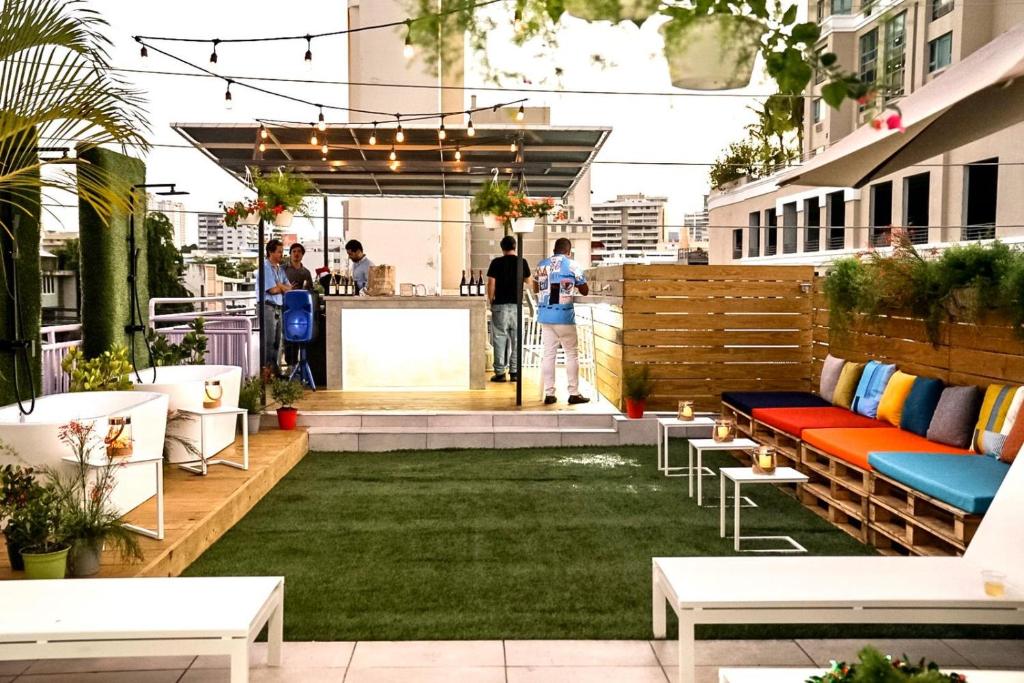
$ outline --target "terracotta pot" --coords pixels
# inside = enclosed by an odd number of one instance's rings
[[[274,222],[275,227],[287,228],[291,226],[294,215],[291,211],[286,210],[281,212],[275,217]]]
[[[292,430],[296,429],[298,413],[297,409],[293,407],[282,407],[277,409],[277,413],[279,428],[283,430]]]
[[[626,398],[626,408],[627,416],[631,419],[639,419],[643,417],[646,405],[646,399],[636,399]]]
[[[712,13],[678,25],[674,19],[659,28],[664,38],[664,50],[668,65],[672,85],[679,88],[698,90],[720,90],[741,88],[749,85],[762,37],[766,30],[764,25],[747,17]]]

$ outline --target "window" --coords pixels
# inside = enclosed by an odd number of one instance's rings
[[[814,98],[812,104],[812,108],[813,122],[816,123],[822,122],[823,114],[822,98]]]
[[[825,70],[820,65],[820,59],[826,48],[821,48],[815,51],[816,60],[814,64],[819,65],[815,68],[814,75],[814,83],[817,84],[824,82],[825,78]]]
[[[732,232],[732,257],[734,260],[743,258],[743,233],[742,229],[734,229]]]
[[[965,170],[965,191],[964,224],[961,239],[967,240],[994,239],[997,210],[998,158],[991,158],[968,165]]]
[[[844,194],[842,190],[830,193],[826,197],[826,214],[828,218],[828,238],[827,249],[842,249],[845,245],[845,211],[846,211]]]
[[[831,0],[831,14],[839,14],[843,15],[852,13],[852,8],[853,0]]]
[[[928,43],[928,72],[933,73],[950,65],[952,57],[952,31],[933,40]]]
[[[777,217],[776,210],[773,208],[765,210],[765,221],[766,244],[765,255],[772,256],[776,254],[778,246],[777,241],[778,236],[776,228],[777,224]]]
[[[930,0],[930,20],[933,21],[947,14],[953,10],[954,4],[954,0]]]
[[[870,213],[871,217],[870,244],[874,246],[888,246],[891,242],[892,218],[892,182],[888,181],[871,186],[870,199]]]
[[[794,201],[783,205],[783,253],[795,253],[797,250],[797,205]]]
[[[904,94],[904,80],[906,37],[906,11],[887,21],[885,25],[886,44],[885,53],[885,74],[886,98],[892,98],[898,97]]]
[[[804,251],[818,251],[820,247],[820,223],[821,213],[819,203],[819,199],[817,197],[804,200],[804,222],[805,228]]]
[[[755,257],[759,256],[760,246],[760,213],[755,211],[750,213],[748,219],[748,257]]]
[[[864,16],[870,15],[875,8],[877,4],[878,0],[862,0],[862,12]]]
[[[816,5],[816,20],[819,24],[825,17],[825,10],[824,8],[825,4],[825,0],[817,0]]]
[[[868,83],[871,83],[877,80],[877,59],[878,37],[878,29],[873,29],[868,33],[861,36],[859,40],[859,75],[861,80]]]
[[[904,204],[904,212],[903,221],[912,244],[925,244],[928,240],[928,227],[930,223],[929,210],[930,176],[928,172],[906,177],[903,186]]]

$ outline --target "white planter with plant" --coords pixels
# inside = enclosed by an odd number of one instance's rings
[[[315,185],[306,177],[280,168],[265,175],[256,170],[250,172],[252,182],[257,192],[257,201],[261,218],[266,222],[273,222],[276,227],[290,227],[294,214],[307,215],[305,199],[316,191]]]
[[[263,385],[258,377],[247,378],[242,384],[239,393],[238,407],[247,410],[248,432],[254,434],[259,432],[262,415],[265,408],[263,397]]]
[[[747,16],[717,13],[697,16],[679,15],[659,28],[664,40],[664,50],[668,65],[672,85],[679,88],[698,90],[720,90],[742,88],[750,83],[756,58],[761,49],[761,40],[768,27],[762,22]]]

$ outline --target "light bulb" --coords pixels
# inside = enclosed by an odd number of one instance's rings
[[[266,151],[266,145],[264,142],[260,142],[259,145],[259,150],[261,153]]]
[[[467,129],[467,136],[471,137],[475,136],[475,129],[471,117],[468,122]]]
[[[513,143],[510,143],[510,152],[511,152],[515,153],[517,150],[517,146],[515,142],[511,142]]]
[[[320,131],[325,131],[327,126],[326,125],[325,117],[323,112],[322,107],[320,109],[317,126]]]
[[[225,107],[227,110],[231,110],[233,106],[232,94],[230,90],[231,82],[229,81],[226,89],[224,101],[225,103]]]
[[[438,136],[439,140],[445,140],[447,136],[444,124],[442,121],[438,130]]]
[[[219,39],[215,39],[212,41],[213,47],[209,60],[211,64],[218,64],[217,46],[220,42]]]
[[[307,35],[305,37],[307,41],[307,49],[305,53],[304,58],[305,67],[306,71],[311,71],[312,67],[311,36]]]
[[[321,147],[322,154],[326,157],[327,153],[328,155],[329,148],[326,142]]]
[[[412,59],[415,55],[415,51],[411,41],[410,37],[407,36],[403,49],[403,54],[404,58],[408,59]]]
[[[314,146],[319,145],[317,134],[316,127],[311,125],[311,131],[310,144]]]
[[[261,139],[267,139],[269,134],[267,130],[264,125],[261,124],[260,129],[260,135]]]
[[[393,171],[397,170],[399,166],[399,162],[396,160],[392,160],[389,164],[389,168]]]
[[[389,159],[392,161],[396,161],[397,160],[397,156],[396,152],[393,147],[389,155]]]
[[[522,8],[517,7],[515,11],[514,18],[514,31],[518,33],[522,32],[524,27],[523,25]]]
[[[371,146],[377,144],[376,129],[376,124],[374,124],[372,131],[368,140],[368,142]]]
[[[522,105],[521,104],[516,114],[516,121],[520,121],[524,120],[525,114],[524,106]]]
[[[461,151],[457,147],[454,154],[454,157],[455,161],[461,161]]]
[[[405,139],[405,135],[402,127],[399,123],[395,136],[395,140],[399,143],[403,143]]]

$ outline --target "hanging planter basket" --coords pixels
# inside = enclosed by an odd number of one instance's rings
[[[698,90],[724,90],[742,88],[750,83],[754,66],[766,28],[762,23],[748,17],[726,14],[711,14],[684,21],[675,19],[663,25],[660,30],[664,38],[664,49],[672,85],[679,88]]]
[[[534,231],[536,223],[536,217],[522,217],[513,219],[512,226],[513,233],[531,233]]]
[[[255,226],[259,224],[260,216],[258,212],[255,211],[239,219],[239,224],[245,226]]]
[[[486,229],[493,230],[498,230],[503,228],[503,221],[501,217],[493,214],[483,214],[482,217],[483,223]]]
[[[274,219],[274,223],[275,227],[286,228],[291,226],[294,216],[293,212],[285,210],[277,214]]]
[[[564,0],[564,7],[566,12],[574,17],[588,21],[609,21],[616,23],[627,20],[632,21],[639,25],[656,12],[662,0]]]

